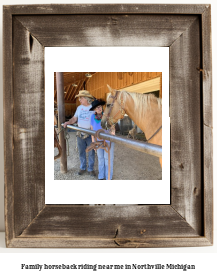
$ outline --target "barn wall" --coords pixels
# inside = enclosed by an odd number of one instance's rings
[[[84,80],[86,85],[86,90],[90,91],[90,92],[94,97],[99,98],[106,100],[106,95],[109,91],[107,87],[107,83],[111,87],[118,90],[150,80],[160,76],[161,83],[160,88],[160,97],[162,98],[162,72],[95,72],[91,78],[87,78],[77,83],[77,87],[70,86],[67,82],[67,86],[64,86],[65,110],[66,117],[73,116],[76,110],[76,107],[80,104],[78,99],[74,98],[78,91],[84,89]],[[56,91],[54,91],[54,100],[56,100]]]
[[[68,117],[73,116],[76,110],[76,104],[74,103],[65,103],[65,116]]]
[[[87,83],[87,89],[94,97],[103,99],[104,100],[106,99],[106,95],[109,91],[107,87],[107,84],[111,87],[118,90],[126,87],[130,86],[159,77],[162,79],[162,73],[160,72],[98,72],[92,76]],[[162,97],[162,90],[160,90],[160,97]]]

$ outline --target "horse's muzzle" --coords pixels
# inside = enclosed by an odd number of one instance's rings
[[[107,120],[106,119],[102,119],[101,124],[102,128],[107,130],[107,128],[108,130],[110,126],[109,125]]]

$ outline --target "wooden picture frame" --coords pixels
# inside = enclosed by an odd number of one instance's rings
[[[212,110],[212,92],[211,35],[211,5],[203,5],[94,4],[73,5],[36,5],[4,6],[4,142],[5,164],[5,199],[6,247],[53,247],[57,248],[88,247],[153,247],[206,246],[213,244],[213,213]],[[45,131],[44,120],[45,114],[44,91],[44,47],[65,46],[99,46],[133,46],[170,47],[170,107],[171,129],[171,205],[105,206],[71,205],[45,205],[44,197],[45,185]]]

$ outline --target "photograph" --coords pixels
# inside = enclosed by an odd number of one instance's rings
[[[153,47],[128,47],[45,47],[45,170],[45,204],[54,204],[166,204],[170,204],[170,125],[169,102],[169,48]],[[50,122],[54,112],[54,127]],[[54,133],[54,146],[52,143]]]
[[[54,73],[54,178],[56,180],[162,180],[162,72],[64,72],[62,73]],[[58,121],[60,112],[64,122]],[[109,139],[100,137],[103,134],[106,136],[110,135]],[[61,82],[62,86],[57,86]]]

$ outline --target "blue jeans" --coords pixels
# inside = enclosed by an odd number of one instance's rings
[[[98,175],[98,179],[104,179],[108,180],[108,153],[103,149],[99,149],[97,150],[98,162],[98,168],[99,172]],[[114,153],[114,142],[108,142],[108,144],[111,144],[110,153],[110,180],[112,180],[113,173],[113,169]]]
[[[91,144],[92,140],[91,141],[91,136],[89,136],[85,139],[83,139],[78,136],[77,139],[78,148],[79,152],[80,164],[80,169],[82,170],[86,170],[86,148]],[[94,169],[95,156],[95,152],[96,151],[92,150],[88,152],[88,172],[93,171]]]

